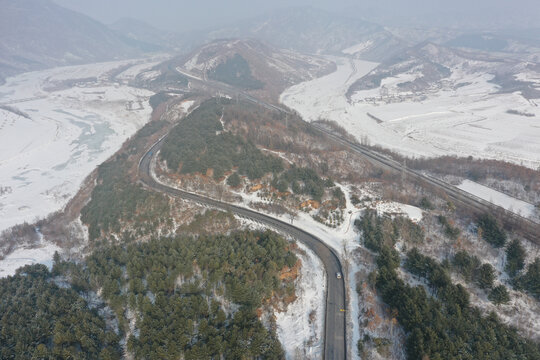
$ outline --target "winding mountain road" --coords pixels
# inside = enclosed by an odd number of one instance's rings
[[[344,274],[339,258],[335,252],[320,239],[301,229],[288,223],[264,214],[259,213],[250,209],[212,199],[205,196],[184,191],[160,183],[152,176],[151,167],[152,159],[161,147],[166,136],[155,143],[142,157],[139,164],[139,177],[142,184],[153,190],[173,196],[178,197],[234,213],[242,217],[252,220],[289,235],[307,246],[320,258],[324,265],[327,277],[324,335],[324,359],[329,360],[347,359],[346,335],[346,301],[345,278],[336,279],[336,273]]]
[[[161,184],[152,177],[150,170],[150,166],[152,158],[160,148],[165,138],[162,138],[152,146],[142,158],[139,167],[140,181],[151,189],[228,211],[263,224],[276,230],[287,234],[300,241],[314,251],[324,264],[327,275],[327,282],[324,345],[324,358],[328,360],[333,359],[347,359],[346,331],[346,297],[345,280],[335,278],[335,272],[343,273],[340,261],[336,253],[320,239],[297,227],[282,221],[246,208],[222,202],[200,195],[184,191]],[[477,212],[496,211],[503,212],[506,216],[505,222],[511,225],[516,221],[520,221],[520,233],[532,242],[539,243],[538,233],[540,225],[455,187],[445,182],[409,168],[370,149],[361,145],[350,141],[316,124],[307,123],[314,129],[324,133],[335,141],[343,145],[351,151],[361,154],[377,165],[393,171],[401,172],[409,176],[423,181],[446,193],[449,198],[462,204]],[[190,76],[186,70],[181,74],[189,76],[191,81],[197,82],[215,91],[237,97],[241,96],[247,100],[272,110],[287,113],[291,113],[286,109],[256,98],[226,84]]]

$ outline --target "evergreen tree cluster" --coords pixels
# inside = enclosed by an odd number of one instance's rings
[[[389,312],[397,314],[397,320],[406,332],[407,338],[405,346],[408,359],[471,359],[540,359],[540,345],[520,336],[515,329],[501,323],[494,312],[484,317],[478,309],[470,305],[469,294],[463,286],[453,284],[450,276],[448,263],[441,264],[414,248],[407,253],[403,265],[404,269],[426,281],[427,286],[410,286],[401,279],[397,270],[401,263],[399,254],[393,247],[393,242],[396,237],[396,226],[390,226],[387,218],[377,218],[376,213],[366,213],[363,219],[356,224],[361,229],[367,245],[371,244],[373,250],[377,252],[377,270],[374,274],[374,282],[378,293],[390,308]],[[482,267],[479,260],[459,252],[452,263],[474,278],[474,270]],[[506,302],[508,294],[505,287],[496,286],[488,295],[494,303]]]
[[[504,285],[499,285],[495,287],[494,287],[488,296],[488,299],[497,305],[507,303],[510,301],[510,296],[508,292],[508,291]]]
[[[449,238],[453,240],[456,240],[459,236],[461,232],[459,228],[452,225],[445,216],[441,215],[438,216],[439,223],[443,226],[444,232],[445,235]]]
[[[94,310],[90,310],[87,303],[73,290],[58,287],[52,280],[52,276],[45,265],[28,265],[17,270],[16,276],[0,279],[0,359],[121,359],[121,349],[119,345],[119,337],[113,332],[107,330],[105,322]]]
[[[498,224],[495,218],[489,214],[483,214],[478,220],[478,229],[481,233],[483,239],[495,247],[499,248],[504,246],[506,242],[507,238],[506,234],[502,228]]]
[[[249,64],[241,55],[237,53],[232,57],[221,63],[209,73],[209,78],[226,83],[230,85],[249,90],[254,90],[261,89],[265,86],[262,82],[253,77]]]
[[[272,185],[279,191],[284,192],[290,190],[296,194],[303,194],[308,195],[315,200],[320,201],[325,192],[326,188],[335,186],[333,182],[330,178],[324,179],[319,176],[316,171],[310,168],[297,167],[293,165],[289,169],[285,171],[278,177],[274,177]]]
[[[525,251],[518,240],[514,238],[514,240],[510,242],[506,249],[506,261],[505,270],[511,277],[515,277],[525,266]]]
[[[380,251],[385,246],[393,247],[400,237],[408,242],[415,243],[421,243],[424,238],[424,231],[419,225],[404,217],[397,217],[393,219],[389,217],[379,217],[376,210],[366,209],[361,219],[355,221],[356,227],[361,231],[365,246],[369,249],[376,252]]]
[[[144,226],[145,233],[149,233],[165,220],[165,215],[169,213],[170,208],[167,198],[160,194],[147,191],[140,186],[129,182],[126,169],[127,163],[127,156],[120,156],[115,160],[103,163],[98,169],[98,183],[92,191],[91,201],[81,210],[81,219],[89,228],[89,236],[90,240],[98,239],[105,232],[109,231],[120,232],[122,221],[133,221]]]
[[[514,280],[515,286],[519,289],[523,289],[528,292],[537,299],[540,300],[540,258],[536,258],[533,262],[529,264],[525,273]]]
[[[470,305],[467,291],[460,285],[453,285],[445,268],[432,259],[422,255],[414,249],[409,252],[405,264],[405,268],[426,280],[429,288],[435,296],[429,296],[423,286],[411,287],[399,278],[396,270],[399,265],[399,256],[394,250],[385,246],[381,250],[377,261],[378,267],[376,282],[377,289],[385,302],[398,314],[397,319],[407,333],[406,350],[408,359],[414,360],[427,358],[432,359],[540,359],[540,346],[520,336],[515,329],[501,323],[494,312],[486,317],[482,316],[478,309]]]
[[[455,254],[452,260],[452,263],[455,269],[462,274],[467,281],[472,282],[476,282],[479,287],[486,290],[492,288],[496,276],[496,272],[493,266],[487,263],[482,264],[478,257],[470,254],[463,249]]]
[[[290,251],[288,242],[273,232],[254,232],[246,231],[225,235],[166,238],[156,239],[146,243],[122,245],[105,245],[87,259],[85,271],[74,272],[72,268],[66,275],[80,283],[86,283],[92,288],[101,288],[103,296],[117,315],[123,329],[128,329],[126,314],[129,307],[136,315],[136,331],[128,338],[128,347],[138,359],[158,358],[165,359],[201,359],[220,358],[231,359],[246,358],[283,359],[283,350],[274,332],[266,329],[256,315],[256,310],[274,296],[294,295],[294,283],[280,280],[279,273],[286,266],[293,267],[297,260],[296,256]],[[223,305],[223,301],[231,303],[228,312]],[[76,280],[77,275],[85,278]]]
[[[222,115],[224,105],[217,103],[215,98],[202,104],[177,126],[172,130],[164,143],[160,153],[161,159],[165,161],[169,169],[185,174],[198,173],[205,173],[209,169],[213,169],[213,175],[215,179],[221,178],[225,172],[230,170],[234,167],[238,167],[238,173],[252,179],[257,179],[270,172],[280,173],[283,169],[282,159],[269,155],[264,155],[253,143],[231,133],[224,132],[220,119]]]

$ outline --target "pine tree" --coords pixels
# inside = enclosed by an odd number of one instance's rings
[[[510,301],[510,296],[505,286],[503,285],[498,285],[492,289],[488,296],[488,299],[497,305],[502,304],[504,304]]]
[[[508,246],[506,250],[506,263],[505,270],[511,277],[515,277],[524,267],[525,263],[525,251],[518,240],[514,239]]]
[[[495,279],[495,270],[491,264],[486,263],[482,265],[478,268],[478,272],[476,277],[476,281],[480,288],[485,289],[490,289],[493,285],[493,283]]]

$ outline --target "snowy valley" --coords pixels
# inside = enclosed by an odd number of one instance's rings
[[[297,111],[308,121],[326,119],[335,121],[363,143],[381,146],[410,157],[433,157],[447,155],[502,160],[536,169],[540,166],[540,111],[538,106],[540,95],[536,79],[538,75],[525,62],[513,66],[514,80],[526,79],[521,88],[508,89],[508,85],[494,83],[495,73],[502,67],[509,67],[504,60],[476,60],[470,55],[457,55],[453,52],[433,45],[427,45],[421,49],[421,56],[414,53],[404,61],[389,65],[369,63],[347,57],[334,58],[338,66],[337,71],[327,76],[291,87],[281,95],[281,102]],[[349,52],[363,51],[362,45],[344,51]]]

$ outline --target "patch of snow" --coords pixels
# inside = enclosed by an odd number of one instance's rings
[[[341,52],[345,54],[352,55],[363,52],[365,50],[370,48],[373,44],[373,40],[367,40],[367,41],[354,45],[343,50]]]
[[[414,222],[417,223],[421,221],[423,216],[422,210],[420,208],[410,205],[394,202],[377,202],[375,208],[377,211],[378,215],[385,214],[398,215],[407,217]]]
[[[183,70],[179,67],[177,67],[176,70],[179,73],[189,78],[192,78],[196,80],[203,81],[205,81],[200,77],[196,76]]]
[[[17,269],[26,265],[43,264],[47,266],[51,270],[53,263],[53,256],[56,251],[61,252],[61,249],[57,246],[50,243],[43,242],[36,247],[28,248],[20,247],[0,261],[0,278],[14,275]]]
[[[457,186],[457,187],[482,199],[502,207],[523,217],[534,218],[536,213],[536,210],[534,205],[524,201],[515,198],[493,189],[467,179]]]
[[[161,73],[159,70],[149,70],[151,71],[146,71],[142,73],[140,73],[140,77],[144,80],[150,81],[155,79],[162,74]]]
[[[184,67],[189,71],[193,71],[194,69],[201,70],[197,65],[198,65],[198,61],[199,53],[198,53],[193,56],[187,61],[185,62]]]
[[[141,62],[143,63],[136,64],[130,67],[117,76],[117,79],[123,80],[127,81],[135,79],[139,74],[145,78],[150,77],[157,73],[158,76],[161,73],[158,71],[151,71],[152,68],[160,64],[165,58],[160,58],[159,60],[147,62],[147,61]]]
[[[519,73],[515,75],[515,79],[521,81],[534,83],[536,86],[540,86],[540,74],[537,73],[532,71],[528,71],[528,72]]]
[[[196,101],[190,100],[186,101],[183,101],[180,105],[180,107],[184,114],[187,114],[195,102]]]
[[[295,283],[297,299],[288,305],[285,312],[276,312],[277,333],[286,353],[286,359],[323,359],[323,344],[325,305],[326,277],[321,260],[310,250],[301,243],[297,243],[300,249],[304,250],[306,255],[298,255],[302,263],[299,277]]]

